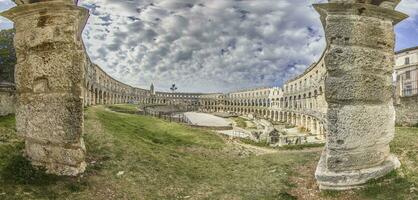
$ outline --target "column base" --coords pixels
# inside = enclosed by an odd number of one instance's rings
[[[87,165],[85,161],[85,150],[84,145],[82,141],[80,143],[72,145],[64,144],[53,144],[37,143],[26,138],[25,147],[25,153],[26,157],[30,160],[32,165],[41,167],[41,168],[45,169],[47,174],[54,174],[60,176],[77,176],[85,171]]]
[[[32,161],[31,164],[35,166],[40,166],[46,168],[46,173],[48,174],[52,174],[60,176],[77,176],[85,172],[87,166],[86,162],[82,162],[77,166],[73,166],[55,163],[45,163],[34,161]]]
[[[316,170],[315,175],[317,182],[319,185],[320,190],[347,190],[360,188],[365,186],[363,185],[370,180],[377,179],[387,174],[393,170],[399,168],[401,164],[397,157],[393,155],[388,156],[387,160],[382,163],[381,165],[370,168],[365,169],[348,171],[340,172],[333,172],[328,170],[326,166],[326,162],[325,151],[322,155]]]

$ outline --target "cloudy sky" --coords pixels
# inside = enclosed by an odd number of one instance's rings
[[[92,60],[117,79],[134,86],[147,88],[153,81],[158,90],[167,91],[172,83],[176,83],[180,92],[221,92],[244,88],[250,88],[262,86],[279,86],[288,79],[300,73],[319,58],[325,46],[322,27],[318,15],[310,5],[325,0],[79,0],[79,5],[90,9],[91,16],[83,34],[88,53]],[[397,26],[397,50],[418,45],[418,0],[404,0],[397,9],[412,16]],[[0,11],[15,6],[10,0],[0,0]],[[13,23],[0,17],[0,29],[11,28]]]

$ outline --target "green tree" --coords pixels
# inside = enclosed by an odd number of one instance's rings
[[[16,56],[14,47],[13,42],[13,38],[15,34],[15,30],[14,29],[10,29],[8,30],[4,30],[0,31],[0,79],[0,83],[5,82],[14,83],[14,70],[16,62]]]

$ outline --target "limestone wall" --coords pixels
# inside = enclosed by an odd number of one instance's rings
[[[403,97],[399,99],[399,104],[395,105],[396,113],[396,123],[397,125],[408,126],[417,126],[418,124],[418,95],[414,96],[408,97]]]

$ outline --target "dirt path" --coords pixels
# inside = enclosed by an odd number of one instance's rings
[[[233,148],[237,150],[243,151],[245,154],[249,153],[257,155],[273,154],[278,153],[312,153],[321,152],[323,149],[323,147],[308,148],[300,150],[283,150],[270,148],[266,147],[262,147],[244,143],[240,141],[235,139],[231,139],[221,135],[221,136],[224,140],[226,144],[228,144]]]
[[[233,145],[235,145],[240,146],[253,152],[257,155],[271,154],[279,152],[278,151],[278,150],[267,148],[255,146],[254,145],[246,144],[236,140],[232,140],[231,143]]]

